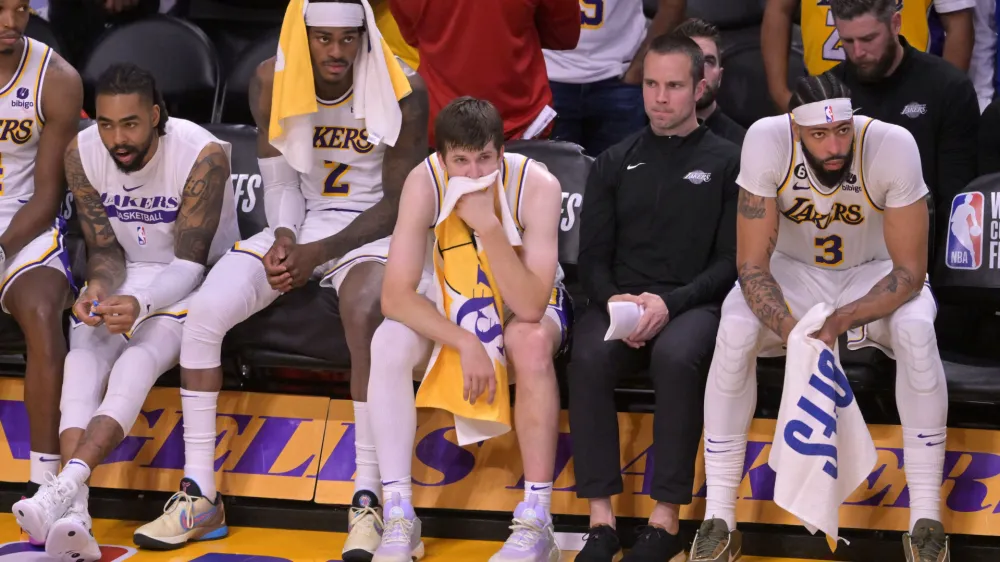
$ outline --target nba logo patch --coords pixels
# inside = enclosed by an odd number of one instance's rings
[[[984,197],[981,192],[959,193],[953,200],[949,217],[948,234],[946,249],[946,266],[952,269],[975,270],[982,265],[982,245],[984,222]]]
[[[824,110],[825,114],[825,118],[827,123],[832,123],[834,120],[834,115],[832,107],[833,106],[827,105]]]
[[[141,246],[145,245],[147,241],[145,230],[143,225],[136,226],[138,244]]]

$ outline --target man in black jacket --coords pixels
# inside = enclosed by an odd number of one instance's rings
[[[857,113],[903,127],[911,133],[918,145],[924,180],[930,190],[937,215],[936,226],[945,232],[953,197],[977,176],[977,139],[980,115],[977,95],[974,86],[966,74],[942,58],[914,49],[900,33],[901,17],[893,0],[830,0],[830,7],[847,59],[829,71],[849,88]]]
[[[654,39],[643,65],[643,97],[650,125],[599,155],[589,177],[581,218],[580,276],[590,304],[574,330],[574,343],[568,375],[570,395],[569,411],[578,496],[590,499],[591,520],[587,543],[576,560],[583,562],[610,562],[620,548],[609,497],[623,492],[614,390],[619,375],[648,368],[656,393],[653,455],[656,459],[650,494],[657,503],[643,532],[624,561],[632,562],[673,560],[685,551],[677,535],[679,506],[691,502],[697,448],[701,432],[705,378],[718,328],[720,303],[736,281],[735,236],[739,148],[698,123],[695,106],[705,89],[703,52],[693,40],[676,34]],[[603,341],[610,324],[608,303],[635,303],[643,312],[637,326],[619,341]]]

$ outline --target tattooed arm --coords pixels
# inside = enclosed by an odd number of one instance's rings
[[[113,230],[99,194],[88,179],[81,161],[76,137],[69,144],[65,152],[64,164],[68,187],[73,194],[86,244],[89,258],[87,264],[88,275],[87,284],[87,291],[102,298],[114,292],[125,279],[125,262],[123,249],[119,244]]]
[[[777,242],[779,220],[775,198],[756,196],[741,187],[738,202],[737,233],[737,266],[741,289],[747,304],[760,321],[785,341],[797,322],[788,310],[780,287],[770,272],[770,261]]]
[[[859,327],[889,315],[901,306],[919,294],[923,287],[927,269],[929,216],[926,198],[921,199],[904,207],[886,207],[883,216],[885,242],[894,268],[863,297],[839,308],[828,319],[819,333],[819,337],[829,345],[841,334],[852,328]]]

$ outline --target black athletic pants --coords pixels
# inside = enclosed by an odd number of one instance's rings
[[[645,461],[654,463],[651,496],[656,501],[675,504],[687,504],[691,502],[697,450],[703,427],[703,401],[708,368],[715,345],[720,316],[719,307],[715,305],[692,309],[670,320],[659,334],[640,349],[633,349],[620,341],[603,341],[610,322],[606,309],[591,305],[574,327],[571,361],[568,368],[569,416],[578,496],[582,498],[608,497],[622,493],[619,434],[614,390],[620,375],[633,374],[647,368],[655,390],[655,404],[652,456]]]

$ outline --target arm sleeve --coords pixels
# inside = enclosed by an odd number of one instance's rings
[[[206,268],[202,265],[192,261],[175,258],[156,278],[152,285],[132,295],[138,300],[140,307],[140,316],[146,315],[171,305],[190,295],[202,282]]]
[[[585,293],[592,302],[601,306],[605,306],[609,298],[619,293],[613,272],[616,240],[616,193],[618,185],[618,171],[624,152],[617,147],[613,147],[602,154],[594,161],[587,182],[580,218],[580,245],[578,261],[579,274]]]
[[[787,115],[761,119],[754,123],[747,131],[742,147],[739,175],[736,180],[736,184],[754,195],[771,198],[777,197],[777,192],[786,175],[790,172],[792,146],[791,139],[791,126]]]
[[[283,156],[277,156],[258,160],[263,182],[265,213],[269,227],[274,231],[280,228],[288,229],[297,235],[305,215],[305,200],[299,185],[300,178],[298,172],[289,165]]]
[[[978,175],[985,175],[1000,172],[1000,98],[990,104],[983,113],[980,120],[978,150]]]
[[[581,27],[581,8],[578,0],[541,0],[535,19],[535,26],[538,31],[542,48],[553,50],[571,50],[576,48],[580,37]]]
[[[980,116],[978,98],[970,80],[964,78],[960,81],[947,89],[948,95],[943,101],[945,114],[938,135],[937,178],[926,178],[934,195],[935,207],[945,215],[954,196],[965,188],[977,176],[977,142]]]
[[[868,175],[865,179],[866,187],[876,203],[885,207],[905,207],[925,197],[929,191],[923,179],[919,149],[913,136],[903,127],[881,123],[886,127],[879,149],[863,164]]]
[[[739,161],[734,154],[732,165],[728,167],[726,180],[723,189],[722,210],[714,233],[700,233],[696,235],[714,235],[715,242],[708,267],[686,285],[664,294],[660,295],[667,307],[669,318],[675,318],[693,307],[715,302],[721,303],[733,286],[737,278],[736,259],[736,218],[739,187],[735,183],[739,167]]]

